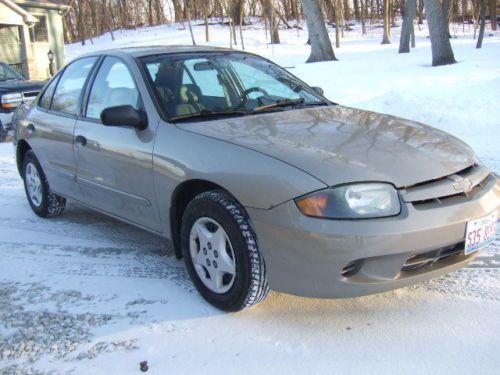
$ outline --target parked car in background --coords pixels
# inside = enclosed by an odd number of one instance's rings
[[[17,107],[24,103],[28,103],[35,99],[46,82],[40,81],[31,81],[27,80],[4,62],[0,62],[0,141],[2,141],[5,136],[10,129],[12,124],[12,116]]]
[[[71,62],[53,78],[36,101],[16,113],[15,142],[18,167],[31,208],[38,216],[49,217],[62,213],[67,198],[170,239],[179,258],[184,257],[186,268],[200,294],[216,307],[233,312],[255,305],[267,296],[269,289],[303,296],[329,298],[358,296],[386,291],[432,278],[465,266],[475,258],[479,250],[494,240],[500,197],[500,183],[466,144],[449,134],[409,120],[338,105],[326,99],[319,88],[312,88],[272,62],[253,54],[219,48],[174,46],[124,49],[86,55]]]

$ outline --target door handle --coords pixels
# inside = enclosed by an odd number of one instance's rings
[[[32,134],[35,130],[35,127],[31,122],[26,128],[28,132],[28,133]]]
[[[80,135],[77,135],[74,140],[74,142],[83,146],[85,146],[87,144],[87,140],[84,136]]]

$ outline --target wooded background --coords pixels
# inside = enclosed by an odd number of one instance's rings
[[[381,26],[384,30],[382,44],[391,43],[391,27],[395,27],[398,20],[402,19],[399,53],[409,52],[412,43],[414,23],[422,24],[426,18],[431,39],[433,58],[433,65],[441,65],[455,62],[449,41],[449,24],[451,22],[474,27],[474,38],[478,29],[478,47],[480,49],[487,19],[491,19],[490,26],[493,31],[497,29],[497,16],[498,0],[238,0],[66,0],[72,8],[64,15],[65,39],[67,43],[79,41],[83,43],[92,42],[92,38],[109,31],[114,38],[113,31],[119,29],[128,29],[179,22],[191,29],[193,20],[201,20],[205,27],[205,40],[210,41],[210,26],[216,23],[228,25],[232,44],[244,43],[241,27],[251,21],[249,17],[260,18],[264,23],[269,35],[269,43],[280,43],[279,30],[285,28],[302,28],[307,20],[312,51],[309,61],[336,60],[325,26],[335,27],[335,47],[339,48],[345,33],[351,30],[354,22],[360,22],[363,35],[368,25]],[[197,43],[191,32],[193,44]]]

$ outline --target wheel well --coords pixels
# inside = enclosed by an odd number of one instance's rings
[[[194,197],[203,192],[220,189],[225,190],[220,186],[209,181],[196,179],[183,182],[175,189],[172,195],[170,210],[170,223],[172,240],[176,258],[181,260],[182,256],[182,253],[180,241],[180,237],[182,218],[185,210],[189,203]]]
[[[31,149],[30,145],[24,140],[19,140],[17,146],[16,155],[16,159],[18,171],[21,176],[22,176],[22,169],[24,156],[27,151]]]

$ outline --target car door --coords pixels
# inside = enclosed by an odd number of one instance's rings
[[[113,56],[107,56],[102,62],[88,91],[87,105],[75,128],[75,151],[77,166],[77,178],[84,195],[84,202],[90,206],[153,230],[161,231],[161,224],[157,208],[153,179],[152,154],[157,123],[150,121],[146,129],[140,130],[130,127],[116,127],[103,125],[100,119],[100,114],[105,108],[123,105],[130,105],[137,109],[143,106],[142,99],[137,85],[125,61]]]
[[[92,69],[98,58],[94,56],[76,60],[66,67],[63,72],[53,79],[42,94],[37,104],[30,112],[26,120],[28,123],[27,128],[28,134],[26,138],[42,166],[52,191],[77,200],[82,200],[82,193],[76,181],[76,162],[73,147],[74,129],[80,105],[83,89]]]

